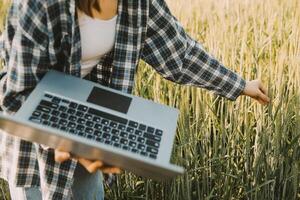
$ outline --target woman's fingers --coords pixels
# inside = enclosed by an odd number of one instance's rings
[[[59,151],[61,150],[55,149],[55,154],[54,158],[55,156],[55,161],[61,163],[69,159],[71,158],[69,157],[71,157],[69,152]]]
[[[78,160],[78,161],[89,173],[93,173],[97,171],[97,170],[101,170],[104,173],[117,173],[117,174],[121,173],[121,169],[117,167],[109,166],[111,165],[105,165],[102,161],[96,160],[98,161],[92,161],[84,158],[78,157],[73,157],[73,158]],[[69,152],[65,152],[57,149],[55,149],[55,161],[61,163],[71,158],[71,154]]]
[[[257,80],[258,84],[258,89],[257,87],[258,91],[256,92],[258,92],[258,96],[261,102],[264,103],[268,103],[270,100],[268,96],[267,97],[268,92],[267,90],[260,80]]]
[[[96,161],[92,163],[86,168],[88,172],[92,173],[96,172],[99,168],[100,170],[100,167],[104,164],[100,161]]]
[[[268,91],[267,90],[263,85],[260,80],[255,80],[251,81],[247,81],[246,84],[246,85],[242,93],[244,95],[246,95],[257,100],[260,104],[266,104],[270,102],[270,98],[266,95],[268,95]]]
[[[108,173],[119,174],[121,173],[121,169],[116,167],[110,167],[106,168],[104,167],[103,169],[99,169],[104,173]]]
[[[82,164],[89,173],[93,173],[97,171],[99,168],[103,166],[103,162],[101,161],[91,161],[83,158],[79,158],[78,160],[80,164]]]
[[[259,99],[263,102],[263,104],[269,103],[270,102],[270,98],[262,92],[260,90],[258,95]]]
[[[93,161],[86,159],[82,158],[78,158],[79,163],[90,173],[93,173],[97,171],[98,170],[102,171],[104,173],[121,173],[121,172],[120,168],[116,167],[111,167],[113,166],[106,165],[101,161]]]
[[[260,81],[259,88],[263,93],[263,94],[267,95],[268,93],[267,89],[263,86],[261,82]]]

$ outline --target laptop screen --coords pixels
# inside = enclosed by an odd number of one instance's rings
[[[87,102],[91,103],[104,107],[111,109],[115,111],[121,112],[125,114],[127,114],[132,98],[116,93],[97,87],[93,87],[93,88],[87,100]]]

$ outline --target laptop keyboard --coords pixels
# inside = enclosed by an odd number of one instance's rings
[[[156,160],[163,132],[162,130],[133,121],[98,110],[63,98],[48,94],[45,94],[43,98],[30,117],[29,120],[35,123],[41,124],[70,133],[71,134],[77,135],[109,145],[147,157],[154,159]]]

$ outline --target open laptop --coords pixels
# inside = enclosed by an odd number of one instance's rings
[[[0,128],[11,134],[27,140],[43,144],[53,148],[59,148],[90,159],[99,159],[111,165],[116,166],[142,176],[160,180],[176,176],[184,172],[183,168],[170,163],[170,159],[176,128],[179,111],[171,107],[163,105],[132,95],[123,93],[119,91],[85,80],[56,71],[49,71],[39,83],[15,115],[11,116],[0,114]]]

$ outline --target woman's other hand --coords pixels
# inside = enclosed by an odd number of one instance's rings
[[[250,97],[258,101],[260,104],[265,105],[269,103],[270,102],[270,98],[268,96],[268,92],[266,88],[263,85],[260,80],[251,80],[253,81],[248,81],[247,80],[246,85],[242,93],[242,95],[245,95]]]
[[[96,161],[89,160],[81,157],[72,157],[76,159],[77,159],[80,164],[90,173],[94,173],[95,172],[98,170],[102,171],[104,173],[114,173],[118,174],[121,172],[120,168],[107,165],[101,161],[98,160]],[[71,158],[71,154],[68,152],[63,151],[56,149],[55,150],[55,161],[61,163]]]

